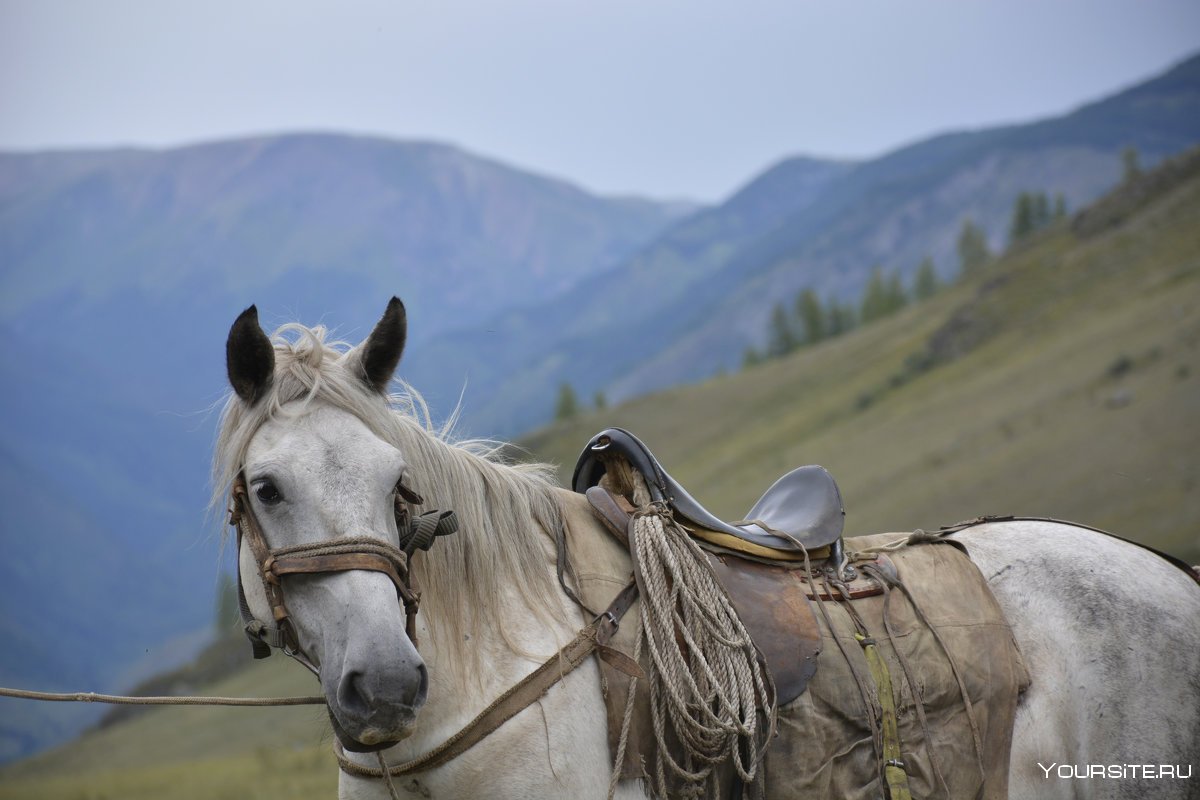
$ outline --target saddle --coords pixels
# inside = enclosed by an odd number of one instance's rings
[[[593,510],[614,536],[626,544],[634,507],[630,498],[612,492],[600,482],[613,462],[621,458],[644,478],[652,502],[666,503],[681,526],[698,541],[772,675],[781,706],[801,695],[816,669],[822,638],[810,602],[818,596],[828,601],[827,590],[809,584],[809,576],[803,568],[806,551],[814,574],[834,575],[845,561],[842,535],[844,511],[838,489],[830,473],[820,466],[798,467],[777,480],[753,506],[744,521],[726,523],[707,510],[670,475],[645,444],[626,429],[609,428],[592,437],[580,455],[571,480],[574,491],[585,494]],[[845,589],[855,598],[881,593],[882,587],[860,571],[845,570]],[[889,569],[885,555],[876,560],[882,568]]]
[[[623,458],[644,477],[653,502],[667,502],[673,510],[677,520],[686,526],[694,537],[734,554],[745,554],[773,561],[801,561],[806,550],[811,558],[830,558],[841,564],[844,514],[840,493],[830,473],[822,467],[813,465],[799,467],[779,478],[752,507],[744,520],[731,523],[723,521],[707,510],[677,481],[669,474],[645,444],[630,432],[620,428],[608,428],[591,438],[577,462],[572,479],[573,490],[581,494],[599,484],[606,471],[605,462],[616,457]]]

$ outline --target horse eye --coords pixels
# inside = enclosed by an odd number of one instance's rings
[[[274,505],[280,502],[283,498],[275,485],[269,480],[265,480],[258,483],[255,487],[255,493],[259,500],[266,505]]]

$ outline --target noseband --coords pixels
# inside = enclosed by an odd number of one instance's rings
[[[409,505],[422,505],[423,499],[401,482],[397,483],[394,498],[394,512],[401,547],[367,537],[346,538],[275,549],[269,547],[249,501],[244,476],[239,473],[233,484],[230,524],[236,528],[239,553],[243,539],[248,544],[257,564],[258,572],[274,621],[273,627],[253,616],[246,600],[239,567],[238,574],[238,597],[241,616],[256,659],[268,657],[274,648],[279,648],[315,673],[318,669],[303,652],[283,596],[282,576],[360,570],[381,572],[391,580],[405,609],[407,635],[416,647],[415,625],[420,596],[409,571],[409,561],[417,549],[428,550],[438,536],[454,533],[459,526],[453,511],[430,511],[413,518]]]

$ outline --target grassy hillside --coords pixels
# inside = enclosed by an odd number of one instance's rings
[[[985,513],[1052,515],[1102,526],[1200,562],[1200,240],[1200,152],[1117,192],[1094,209],[1041,235],[976,277],[890,319],[746,372],[662,393],[532,435],[523,442],[538,456],[562,463],[565,481],[580,446],[599,428],[617,423],[637,431],[695,494],[721,514],[738,518],[775,476],[798,464],[816,462],[830,467],[842,486],[851,534],[930,527]],[[330,796],[336,776],[319,710],[167,709],[90,734],[75,744],[0,771],[0,798],[181,797]],[[258,663],[213,688],[220,693],[310,693],[314,682],[297,668],[274,660]]]
[[[1120,190],[1071,225],[1049,230],[976,277],[877,325],[744,372],[638,399],[618,408],[539,431],[524,441],[535,456],[560,463],[565,481],[580,447],[598,428],[616,424],[637,431],[692,492],[727,518],[738,518],[779,474],[798,464],[821,463],[831,470],[843,489],[849,533],[935,526],[982,514],[1051,515],[1105,527],[1200,562],[1200,225],[1200,160],[1194,152],[1165,182],[1156,173]]]
[[[329,747],[329,734],[323,706],[272,709],[202,707],[153,710],[124,723],[91,732],[66,745],[0,770],[0,799],[35,798],[148,800],[167,797],[180,800],[207,798],[328,798],[335,794],[337,766]],[[233,676],[207,688],[210,693],[249,696],[319,693],[315,680],[305,670],[286,659],[275,657],[255,663]]]

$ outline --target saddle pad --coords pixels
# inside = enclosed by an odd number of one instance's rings
[[[927,743],[916,715],[912,690],[882,624],[884,595],[857,597],[851,602],[873,636],[892,676],[903,756],[913,797],[948,798],[975,797],[998,800],[1006,796],[1012,727],[1018,697],[1030,681],[1004,616],[977,568],[954,542],[908,546],[887,552],[891,563],[947,646],[963,675],[981,735],[983,771],[976,764],[971,729],[948,658],[898,589],[892,589],[887,615],[918,685],[932,741]],[[815,614],[821,638],[818,670],[808,676],[807,690],[779,709],[778,735],[769,749],[764,771],[768,796],[833,797],[863,800],[885,797],[875,741],[856,681],[821,614]],[[561,496],[572,562],[585,604],[602,609],[630,578],[629,554],[615,538],[596,530],[598,523],[586,499],[564,491]],[[643,778],[652,764],[655,745],[647,702],[637,703],[621,768],[623,778]],[[629,689],[630,677],[601,661],[601,687],[607,707],[611,753],[615,755]],[[824,602],[837,636],[866,686],[872,687],[870,672],[847,610],[826,598]],[[610,645],[631,654],[640,630],[640,611],[636,601]],[[908,535],[895,533],[847,540],[848,553],[892,543]],[[936,752],[947,787],[940,786],[933,775],[930,747]],[[872,703],[879,715],[877,694]],[[807,604],[815,611],[815,597]]]
[[[1019,695],[1031,681],[1003,614],[981,573],[955,542],[914,544],[888,552],[900,578],[947,647],[964,681],[981,737],[982,766],[977,760],[970,722],[948,656],[899,589],[891,589],[889,601],[880,595],[853,600],[852,605],[875,640],[890,672],[898,720],[902,757],[913,797],[1006,799],[1013,724]],[[766,777],[769,794],[790,797],[835,797],[850,800],[874,800],[885,796],[876,749],[878,732],[872,730],[851,665],[867,685],[877,717],[881,708],[862,647],[855,641],[853,621],[842,604],[825,602],[834,630],[817,613],[824,640],[819,668],[805,694],[779,710],[779,735],[768,752]],[[902,540],[906,534],[885,534],[847,540],[848,552]],[[927,722],[928,740],[916,714],[914,690],[922,703]],[[896,650],[904,654],[917,685],[909,684]],[[884,603],[896,640],[890,640],[883,623]],[[934,776],[935,757],[946,785]],[[840,641],[850,665],[833,639]]]

